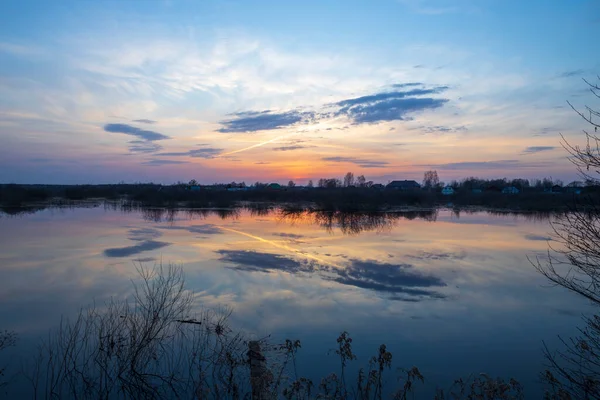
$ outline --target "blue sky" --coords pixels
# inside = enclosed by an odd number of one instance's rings
[[[3,1],[0,8],[0,182],[45,183],[81,183],[153,181],[167,183],[194,178],[202,182],[229,181],[305,181],[353,172],[382,183],[395,178],[421,179],[424,170],[435,168],[443,181],[469,176],[496,177],[552,177],[573,181],[577,176],[560,145],[560,132],[570,141],[581,143],[585,123],[566,105],[567,99],[577,107],[596,104],[581,78],[594,80],[600,71],[600,56],[594,50],[594,39],[600,35],[600,3],[593,1],[427,0],[333,1],[131,1]]]

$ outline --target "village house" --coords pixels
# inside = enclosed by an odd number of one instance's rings
[[[446,186],[441,190],[442,195],[453,195],[455,193],[454,189],[450,186]]]
[[[420,184],[413,180],[397,180],[390,182],[386,187],[387,189],[402,190],[416,190],[421,188]]]
[[[520,192],[519,189],[513,186],[509,186],[502,189],[502,193],[505,194],[517,194]]]

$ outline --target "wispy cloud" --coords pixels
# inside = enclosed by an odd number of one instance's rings
[[[104,127],[104,131],[112,133],[120,133],[124,134],[138,137],[144,140],[151,141],[170,139],[170,137],[166,135],[154,131],[144,130],[127,124],[116,123],[112,124],[106,124]]]
[[[133,122],[149,124],[155,124],[157,121],[152,120],[148,119],[138,119],[131,121]]]
[[[240,112],[233,114],[234,118],[227,120],[219,121],[224,127],[217,131],[224,133],[245,132],[254,132],[258,131],[278,129],[313,120],[315,115],[313,112],[301,112],[297,111],[277,112],[267,110],[258,112],[254,111],[250,111]]]
[[[552,238],[548,236],[535,234],[527,234],[523,237],[525,237],[525,239],[532,241],[548,241],[552,240]]]
[[[369,160],[360,158],[351,157],[334,156],[330,157],[325,157],[321,159],[324,161],[340,163],[352,163],[364,168],[378,168],[387,166],[390,163],[386,161]]]
[[[183,156],[198,158],[203,158],[208,159],[213,158],[219,155],[223,152],[223,149],[206,147],[206,148],[195,149],[183,152],[174,152],[160,153],[156,156],[172,156],[176,157]]]
[[[428,133],[452,133],[465,132],[469,129],[465,126],[458,126],[454,127],[450,126],[443,126],[437,125],[439,126],[423,126],[420,128],[423,132]]]
[[[127,124],[117,123],[113,124],[107,124],[103,127],[104,131],[111,133],[120,133],[140,138],[128,142],[128,149],[130,153],[141,153],[150,154],[158,152],[162,150],[163,146],[154,142],[171,138],[168,136],[154,131],[141,129]],[[157,163],[153,162],[149,162],[145,165],[160,165]]]
[[[222,234],[223,232],[218,226],[211,224],[202,224],[204,225],[181,226],[177,226],[161,227],[161,229],[174,230],[183,230],[187,231],[191,233],[197,233],[207,235],[213,235]]]
[[[522,171],[526,169],[547,169],[556,165],[556,161],[547,161],[525,162],[518,160],[512,160],[477,161],[467,161],[439,164],[428,164],[414,165],[418,166],[431,168],[450,171],[482,171],[486,170],[490,171],[494,170],[505,171],[511,170],[516,171]]]
[[[264,145],[278,141],[285,138],[290,138],[288,137],[298,134],[296,133],[290,133],[292,134],[288,134],[277,136],[268,140],[240,149],[223,153],[220,155],[223,157],[235,154],[253,149],[264,146]]]
[[[583,75],[586,71],[587,70],[582,69],[578,69],[576,70],[572,70],[566,71],[560,74],[559,73],[559,77],[566,78],[570,77],[574,77]]]
[[[418,86],[424,86],[424,84],[420,82],[410,82],[406,83],[402,83],[392,84],[391,86],[394,88],[402,88]],[[423,67],[421,66],[415,66],[414,68]]]
[[[551,133],[559,132],[561,130],[553,127],[542,127],[544,128],[536,129],[534,134],[532,135],[535,136],[542,136],[547,135]],[[561,105],[559,108],[563,108]]]
[[[408,296],[418,296],[440,298],[445,297],[438,293],[422,288],[433,287],[445,287],[446,285],[440,278],[420,272],[409,264],[394,264],[384,263],[372,260],[364,260],[352,259],[350,264],[345,269],[336,271],[338,276],[330,279],[331,280],[346,285],[383,292],[393,293],[397,295],[402,294]]]
[[[343,100],[336,103],[335,104],[342,107],[358,105],[362,105],[375,103],[383,101],[392,100],[429,94],[436,94],[448,88],[446,86],[433,89],[415,89],[407,91],[398,91],[384,92]],[[396,84],[391,86],[398,87],[405,87],[406,85],[411,86],[415,84],[409,83],[407,84]]]
[[[129,151],[132,153],[154,153],[162,150],[164,148],[160,144],[149,141],[141,140],[134,140],[128,142],[129,146]]]
[[[301,261],[284,256],[275,254],[252,251],[240,250],[219,250],[215,252],[221,255],[221,260],[230,263],[235,264],[235,269],[247,271],[259,271],[264,272],[280,270],[290,273],[309,272],[314,271],[315,267],[313,263],[308,261]]]
[[[171,160],[153,159],[155,160],[150,160],[142,163],[143,165],[152,166],[158,166],[171,165],[184,164],[188,163],[187,161]]]
[[[408,115],[415,112],[441,107],[450,100],[442,98],[422,97],[420,96],[438,94],[448,89],[447,85],[428,89],[414,89],[406,91],[398,91],[384,92],[340,101],[334,104],[340,108],[335,115],[345,115],[356,124],[365,123],[374,123],[386,121],[405,120],[409,118]]]
[[[128,239],[134,241],[147,241],[151,240],[156,239],[162,236],[161,232],[155,229],[151,228],[136,228],[134,229],[130,229],[128,233],[129,233]]]
[[[440,164],[431,164],[417,165],[420,166],[449,170],[470,170],[493,169],[512,168],[520,166],[521,164],[519,160],[496,160],[494,161],[468,161],[456,162]]]
[[[546,151],[550,151],[556,149],[556,147],[554,146],[532,146],[525,148],[523,151],[524,154],[530,154],[542,152]]]
[[[271,235],[287,238],[296,239],[300,239],[305,237],[305,236],[300,234],[286,233],[274,233]]]
[[[277,147],[273,148],[273,150],[278,151],[290,151],[307,148],[313,147],[315,146],[296,145],[291,145],[289,146],[285,146]]]
[[[104,250],[104,255],[107,257],[126,257],[138,254],[147,251],[155,250],[164,247],[171,245],[168,243],[164,242],[148,240],[136,245],[123,247],[119,248],[111,248]]]
[[[415,254],[410,254],[406,257],[423,260],[460,260],[465,259],[467,255],[465,251],[452,252],[440,251],[421,251]]]
[[[424,84],[417,82],[391,84],[392,90],[343,100],[323,106],[319,112],[294,110],[275,112],[270,110],[260,111],[244,111],[233,114],[231,119],[220,121],[223,127],[217,130],[223,133],[252,132],[277,129],[316,122],[334,117],[345,116],[355,124],[372,123],[410,119],[409,114],[430,109],[440,108],[450,100],[444,98],[424,97],[439,94],[447,90],[449,86],[439,86],[431,88],[413,88]]]
[[[371,260],[350,259],[343,269],[328,265],[324,265],[311,260],[300,260],[282,255],[242,250],[219,250],[215,252],[220,255],[222,261],[233,264],[233,268],[241,271],[254,272],[267,272],[280,271],[292,274],[314,274],[327,281],[332,281],[340,284],[387,294],[393,300],[419,301],[423,299],[446,298],[443,294],[430,289],[434,287],[443,287],[447,286],[443,280],[435,276],[421,272],[410,264],[393,264]]]

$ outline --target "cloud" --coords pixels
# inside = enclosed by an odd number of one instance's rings
[[[153,159],[155,160],[150,160],[142,163],[143,165],[152,166],[175,165],[180,164],[184,164],[188,163],[187,161],[173,160],[169,160]]]
[[[106,124],[104,127],[104,131],[112,133],[122,133],[140,138],[137,140],[128,141],[129,146],[128,148],[131,153],[155,153],[164,149],[161,145],[153,142],[160,140],[169,139],[171,138],[169,136],[156,132],[142,129],[126,124],[117,123],[115,124]],[[158,163],[149,162],[149,165],[158,165]]]
[[[415,166],[434,168],[448,170],[481,170],[492,169],[515,168],[542,166],[546,166],[546,163],[523,163],[518,160],[511,160],[478,161],[468,161],[439,164],[429,164],[417,165]]]
[[[314,271],[314,266],[308,262],[303,262],[287,257],[275,254],[243,250],[219,250],[215,252],[221,255],[221,260],[235,265],[234,269],[246,271],[258,271],[262,272],[277,271],[283,271],[294,274],[302,272],[310,272]]]
[[[421,251],[420,253],[406,256],[411,258],[423,260],[460,260],[465,259],[467,255],[465,251],[455,252],[433,251]]]
[[[104,131],[112,133],[121,133],[138,137],[144,140],[148,141],[152,141],[170,139],[170,137],[166,135],[157,132],[146,130],[141,129],[127,124],[115,123],[117,124],[106,124],[104,127]]]
[[[322,158],[323,161],[343,163],[352,163],[364,168],[377,168],[384,167],[390,163],[384,161],[380,161],[361,159],[362,158],[348,157],[334,156],[332,157],[326,157]]]
[[[426,97],[416,97],[418,96],[438,94],[448,89],[447,85],[428,89],[414,89],[406,91],[399,91],[385,92],[339,101],[333,105],[341,107],[334,115],[345,115],[356,124],[365,123],[373,123],[385,121],[404,120],[409,119],[408,114],[429,109],[435,109],[443,106],[449,99]]]
[[[144,257],[142,258],[136,258],[135,261],[137,262],[141,262],[141,263],[145,262],[149,262],[156,261],[156,258],[154,257]]]
[[[573,70],[562,72],[564,73],[559,74],[559,77],[564,78],[579,76],[585,73],[587,71],[583,69],[576,69],[578,70]]]
[[[213,235],[222,234],[223,232],[219,227],[211,224],[206,224],[204,225],[199,225],[191,226],[187,228],[188,231],[193,233],[197,233],[209,235]]]
[[[541,136],[546,135],[552,133],[558,132],[561,130],[556,128],[550,127],[544,127],[542,128],[541,128],[536,131],[535,132],[533,136]],[[563,108],[563,106],[558,106],[558,108]]]
[[[196,233],[208,235],[222,234],[223,232],[218,226],[211,224],[204,224],[202,225],[196,225],[184,227],[182,226],[175,226],[163,227],[160,229],[177,230],[183,230],[187,231],[191,233]]]
[[[309,148],[314,146],[295,145],[291,145],[289,146],[285,146],[277,147],[273,148],[273,150],[278,151],[290,151],[300,149]]]
[[[423,86],[424,84],[420,82],[409,82],[407,83],[392,84],[391,86],[394,88],[401,88],[417,86]],[[422,68],[422,66],[416,66],[413,68]]]
[[[300,239],[305,237],[304,235],[288,233],[274,233],[271,235],[282,237],[294,239]]]
[[[191,150],[184,152],[173,152],[156,154],[159,156],[173,156],[177,157],[180,156],[184,156],[198,158],[203,158],[208,159],[213,158],[217,156],[223,152],[223,149],[219,148],[212,148],[209,147],[205,148]]]
[[[251,132],[278,129],[286,127],[314,122],[323,119],[340,116],[347,116],[354,124],[367,123],[374,123],[384,121],[405,120],[409,118],[408,114],[428,109],[433,109],[441,107],[450,100],[442,98],[423,97],[442,93],[447,90],[449,86],[440,86],[429,88],[416,88],[424,85],[419,82],[409,82],[390,85],[393,90],[338,101],[327,105],[320,112],[291,110],[276,113],[271,110],[259,111],[247,111],[231,114],[231,119],[220,121],[223,126],[218,132],[226,133],[239,132]],[[292,148],[288,149],[284,146],[276,149],[294,150]]]
[[[154,153],[159,151],[164,148],[160,144],[149,141],[141,140],[134,140],[128,142],[129,146],[128,148],[131,153]]]
[[[219,250],[215,252],[221,255],[221,261],[235,264],[234,269],[250,272],[264,272],[281,271],[293,274],[306,273],[311,273],[327,281],[332,281],[344,285],[390,294],[392,300],[411,300],[418,301],[424,298],[444,298],[445,296],[430,289],[432,287],[443,287],[447,286],[440,278],[420,272],[409,264],[396,264],[384,263],[373,260],[365,260],[351,259],[345,268],[338,268],[325,265],[319,265],[312,261],[294,259],[281,255],[243,250]]]
[[[446,285],[440,278],[422,273],[409,264],[396,264],[384,263],[372,260],[366,260],[350,259],[350,265],[345,268],[340,270],[336,270],[337,277],[332,277],[328,279],[346,285],[383,292],[392,293],[397,295],[402,294],[410,296],[419,296],[435,298],[443,298],[443,295],[430,290],[421,289],[431,287],[445,287]]]
[[[262,161],[260,162],[256,162],[253,164],[258,165],[266,165],[270,164],[270,162],[266,162]]]
[[[158,238],[158,237],[163,236],[161,232],[155,229],[151,228],[137,228],[135,229],[130,229],[128,233],[129,233],[129,240],[136,241],[147,241]]]
[[[527,234],[523,237],[525,237],[525,239],[532,241],[548,241],[552,240],[552,238],[548,236],[539,235],[535,234]]]
[[[404,91],[383,92],[371,95],[362,96],[357,98],[348,99],[340,101],[334,104],[342,107],[360,105],[370,104],[383,101],[399,99],[420,95],[433,94],[439,93],[448,88],[444,86],[439,88],[429,89],[415,89],[408,91]],[[393,87],[401,87],[408,84],[394,84]],[[412,85],[410,82],[408,85]]]
[[[136,119],[138,120],[133,120],[133,122],[143,123],[148,124],[153,124],[157,122],[158,121],[147,119]]]
[[[229,120],[219,121],[224,127],[218,130],[218,132],[226,133],[239,132],[252,132],[264,130],[272,130],[294,125],[301,122],[305,123],[314,119],[315,115],[313,112],[286,111],[288,112],[275,113],[269,110],[259,112],[251,111],[241,112],[233,114],[235,118]]]
[[[531,154],[546,151],[550,151],[556,149],[556,147],[554,146],[532,146],[525,148],[523,152],[525,154]]]
[[[154,250],[171,245],[169,243],[151,240],[146,240],[141,243],[136,245],[118,248],[111,248],[104,250],[104,255],[107,257],[126,257],[141,253],[142,252]]]
[[[451,126],[423,126],[419,128],[421,129],[426,133],[433,133],[437,132],[446,133],[451,133],[464,132],[468,131],[467,127],[465,126],[449,127]]]

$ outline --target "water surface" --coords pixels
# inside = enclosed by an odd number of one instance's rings
[[[550,227],[546,217],[498,215],[481,212],[458,215],[450,211],[373,214],[296,213],[235,211],[169,212],[162,210],[122,211],[100,207],[40,211],[30,215],[0,217],[0,329],[14,330],[20,335],[19,345],[10,354],[11,360],[29,355],[28,349],[64,317],[74,316],[81,307],[131,293],[131,279],[136,277],[135,263],[178,263],[185,269],[187,286],[197,292],[199,303],[207,307],[232,306],[231,324],[258,338],[271,334],[274,340],[301,339],[300,372],[315,379],[337,370],[339,360],[328,354],[341,330],[350,331],[359,359],[354,365],[363,367],[382,342],[389,346],[396,367],[418,366],[429,384],[419,392],[428,394],[436,386],[448,387],[454,378],[484,371],[493,376],[515,377],[525,385],[528,396],[539,397],[538,373],[543,370],[542,341],[556,346],[556,336],[573,334],[582,314],[591,311],[587,302],[559,288],[551,288],[526,259],[547,252]]]

